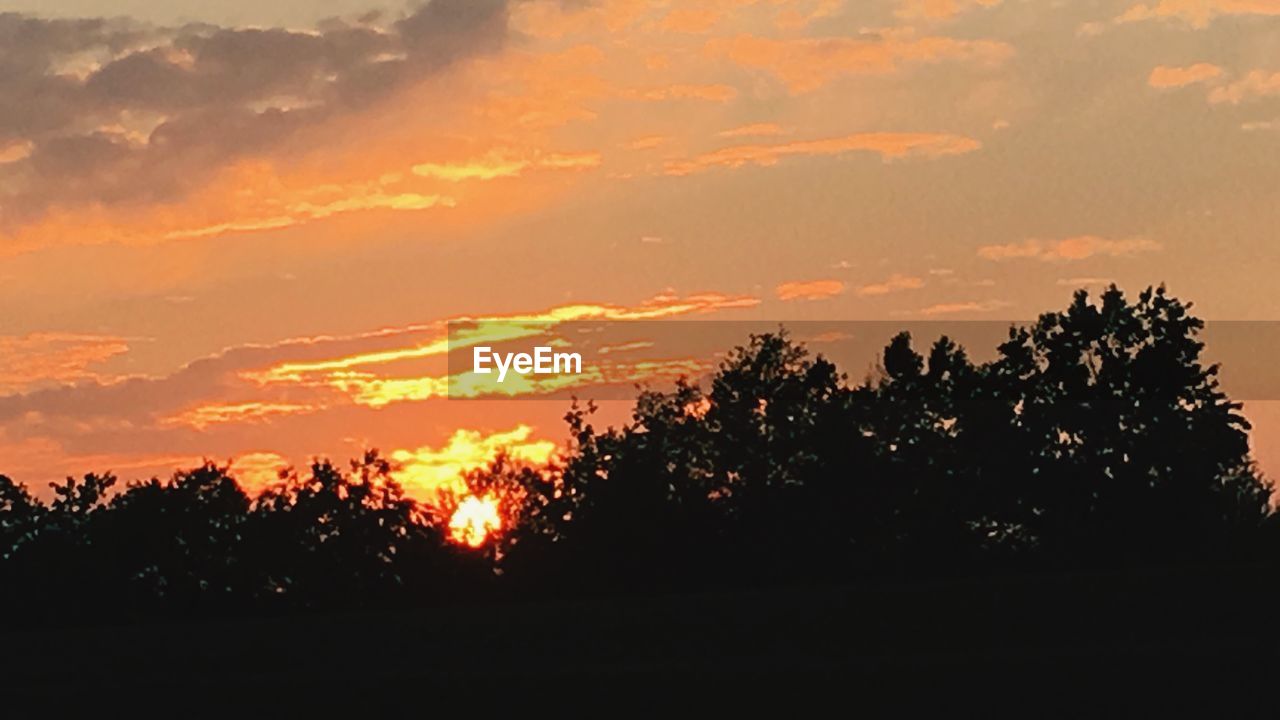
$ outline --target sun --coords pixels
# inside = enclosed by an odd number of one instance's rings
[[[497,499],[489,495],[479,497],[472,495],[462,500],[452,515],[449,522],[450,536],[454,541],[474,548],[479,547],[485,543],[490,534],[501,529],[502,525]]]

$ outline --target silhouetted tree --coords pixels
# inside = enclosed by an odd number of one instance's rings
[[[502,522],[472,548],[450,540],[450,521],[465,496],[446,493],[427,506],[405,496],[391,463],[370,451],[344,471],[326,460],[282,473],[280,482],[250,501],[224,466],[211,464],[116,490],[111,473],[54,483],[47,505],[0,475],[0,599],[9,607],[75,622],[123,612],[370,607],[548,589],[693,587],[718,583],[827,582],[880,573],[936,574],[1011,567],[1080,567],[1229,558],[1276,549],[1265,533],[1271,490],[1248,455],[1247,423],[1217,383],[1217,368],[1201,364],[1200,320],[1162,288],[1145,290],[1132,303],[1113,285],[1094,302],[1081,291],[1065,311],[1045,314],[1029,327],[1013,327],[992,361],[976,365],[952,339],[940,338],[922,355],[905,332],[888,341],[875,374],[852,386],[833,364],[780,331],[755,336],[726,355],[706,387],[682,379],[669,390],[640,389],[629,422],[601,430],[591,425],[595,405],[574,403],[566,417],[570,438],[562,453],[546,464],[520,463],[505,453],[462,478],[466,494],[497,506]]]
[[[248,516],[249,500],[225,467],[207,462],[199,468],[175,473],[167,482],[156,479],[134,484],[112,499],[98,529],[103,553],[111,554],[110,562],[124,574],[143,600],[160,601],[172,607],[192,607],[245,604],[251,599],[253,578],[246,573],[242,535]]]

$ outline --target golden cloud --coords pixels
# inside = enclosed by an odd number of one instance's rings
[[[775,289],[776,296],[782,301],[803,300],[815,300],[833,297],[843,293],[845,289],[845,283],[837,280],[811,280],[809,281],[796,281],[779,284]]]
[[[242,490],[251,497],[255,497],[270,487],[278,483],[280,479],[280,473],[290,467],[290,463],[283,457],[273,452],[250,452],[239,456],[233,460],[228,471]]]
[[[423,502],[434,502],[441,491],[464,494],[466,489],[462,474],[486,465],[500,452],[506,451],[513,459],[533,463],[545,463],[555,455],[558,447],[551,441],[534,439],[532,427],[521,424],[511,430],[496,432],[487,435],[477,430],[457,429],[442,447],[423,446],[415,449],[399,449],[389,454],[398,467],[394,475],[404,487],[408,496]]]
[[[1011,302],[1000,300],[987,300],[985,301],[976,301],[945,303],[936,304],[919,310],[919,314],[931,317],[935,316],[968,313],[986,313],[1011,306]]]
[[[178,425],[203,430],[212,425],[230,423],[263,422],[275,417],[313,412],[319,408],[307,405],[291,403],[259,402],[223,403],[203,404],[169,417],[161,422],[165,425]]]
[[[499,385],[485,378],[467,377],[468,386],[442,372],[399,378],[374,371],[378,368],[405,361],[443,357],[451,350],[483,343],[495,343],[544,335],[558,323],[588,320],[648,320],[756,306],[760,301],[755,297],[705,293],[682,297],[665,292],[635,306],[588,304],[558,306],[541,312],[454,318],[454,334],[448,335],[449,320],[433,324],[430,337],[407,347],[395,347],[325,359],[287,362],[243,372],[242,377],[260,386],[279,384],[338,390],[358,405],[382,407],[395,402],[420,401],[452,395],[473,396],[488,394],[513,395],[543,393],[570,387],[639,380],[651,375],[666,376],[688,372],[691,368],[686,360],[666,362],[620,362],[586,369],[579,375],[554,378],[513,378]]]
[[[530,157],[513,158],[511,151],[495,150],[480,158],[458,163],[423,163],[412,166],[412,171],[415,175],[452,182],[459,182],[467,180],[491,180],[499,178],[516,177],[531,169],[572,170],[598,167],[601,162],[601,154],[595,152],[579,153],[536,153]]]
[[[911,157],[926,157],[931,158],[969,153],[980,148],[981,142],[968,137],[942,133],[907,133],[878,132],[854,134],[842,137],[768,145],[762,144],[727,147],[684,160],[670,160],[663,166],[667,175],[687,175],[718,167],[737,168],[746,165],[773,166],[784,158],[798,156],[834,156],[863,151],[879,154],[883,160]]]
[[[1177,88],[1196,83],[1202,83],[1220,77],[1223,73],[1222,69],[1215,65],[1207,63],[1197,63],[1184,67],[1158,66],[1153,69],[1148,79],[1148,84],[1154,88]]]
[[[23,392],[42,385],[59,384],[91,379],[101,379],[100,375],[90,371],[90,367],[104,362],[115,356],[128,352],[129,346],[126,340],[120,337],[52,332],[42,332],[18,336],[0,336],[0,395],[17,392]]]

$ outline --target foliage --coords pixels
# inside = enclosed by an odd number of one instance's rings
[[[640,390],[630,423],[599,430],[592,424],[594,405],[574,403],[565,417],[570,435],[562,453],[543,467],[523,464],[504,454],[463,478],[468,495],[495,503],[504,525],[476,550],[450,540],[450,519],[464,498],[447,494],[431,507],[406,498],[389,463],[372,451],[343,470],[326,461],[283,473],[278,484],[251,500],[224,467],[212,463],[116,491],[110,473],[54,484],[48,505],[0,475],[0,580],[5,604],[72,617],[152,608],[237,610],[377,606],[485,593],[556,589],[690,587],[717,583],[836,582],[871,573],[950,573],[1017,567],[1096,566],[1226,559],[1266,551],[1270,489],[1248,456],[1247,423],[1217,384],[1217,368],[1200,363],[1202,323],[1162,288],[1145,290],[1132,304],[1113,286],[1094,303],[1081,291],[1065,311],[1043,314],[1032,326],[1012,328],[993,361],[977,364],[952,339],[940,338],[922,355],[905,333],[890,340],[875,376],[851,385],[833,364],[792,340],[785,330],[753,337],[727,355],[705,389],[683,380],[668,391]],[[82,613],[84,597],[101,599]]]

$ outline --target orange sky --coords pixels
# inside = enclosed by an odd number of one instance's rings
[[[419,4],[126,0],[104,21],[97,2],[0,2],[0,65],[0,470],[37,488],[67,473],[112,469],[131,479],[209,458],[229,460],[255,481],[317,454],[347,457],[373,445],[396,457],[410,487],[429,488],[508,444],[545,458],[562,436],[563,402],[453,402],[440,398],[445,322],[462,316],[520,323],[556,319],[1010,319],[1064,306],[1072,289],[1114,282],[1131,291],[1161,281],[1211,319],[1276,319],[1280,201],[1280,0],[872,0],[440,0]],[[1251,402],[1263,467],[1280,470],[1280,408]]]

